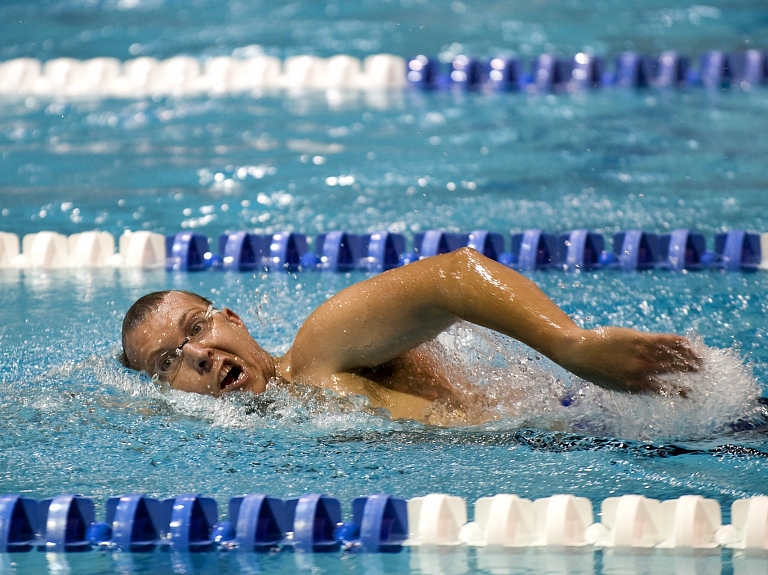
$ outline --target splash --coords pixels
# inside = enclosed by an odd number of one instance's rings
[[[628,394],[606,390],[570,374],[528,348],[491,331],[468,324],[458,324],[429,345],[429,349],[446,365],[464,401],[465,411],[455,415],[448,404],[437,405],[435,410],[440,417],[462,419],[469,422],[488,419],[487,429],[532,427],[642,440],[657,439],[697,439],[727,432],[738,422],[758,421],[763,416],[764,408],[756,401],[760,396],[760,389],[750,367],[741,360],[737,349],[719,349],[706,346],[701,337],[695,334],[689,335],[694,352],[703,360],[699,372],[666,376],[665,383],[692,390],[686,396],[651,394]]]
[[[113,390],[122,399],[114,404],[148,416],[173,417],[203,421],[215,427],[247,430],[283,427],[290,429],[292,433],[315,434],[319,431],[341,431],[351,429],[377,429],[389,425],[387,414],[370,406],[366,397],[357,396],[341,397],[330,391],[310,386],[290,385],[279,379],[271,379],[264,393],[257,395],[246,393],[228,394],[218,398],[179,391],[154,383],[144,375],[115,365],[114,358],[93,356],[79,365],[77,369],[91,371],[102,389]]]

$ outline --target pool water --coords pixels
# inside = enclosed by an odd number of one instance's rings
[[[618,396],[580,381],[513,342],[461,324],[439,339],[432,348],[475,383],[472,392],[494,408],[495,421],[482,426],[439,428],[385,418],[356,400],[305,389],[293,394],[276,386],[261,397],[206,398],[158,390],[146,378],[122,369],[116,359],[122,315],[135,299],[154,289],[188,288],[237,311],[266,350],[282,353],[312,308],[366,274],[175,272],[126,270],[0,270],[0,418],[0,491],[41,498],[64,492],[83,493],[101,506],[109,496],[140,491],[159,498],[195,491],[217,498],[223,516],[228,497],[260,491],[284,498],[311,492],[329,493],[347,506],[356,496],[385,491],[406,499],[436,491],[465,497],[470,505],[479,497],[507,492],[533,499],[563,492],[588,497],[597,504],[608,496],[636,493],[663,500],[693,493],[717,499],[728,524],[731,501],[766,492],[767,413],[757,399],[768,394],[767,275],[763,272],[529,273],[544,291],[585,327],[609,324],[689,334],[706,362],[701,373],[684,380],[694,390],[687,399]],[[385,229],[407,235],[430,229],[516,232],[535,227],[557,232],[584,227],[607,235],[634,227],[662,233],[682,226],[713,235],[731,229],[768,230],[765,206],[768,89],[628,91],[613,88],[582,94],[363,92],[268,92],[230,96],[120,100],[7,99],[0,101],[0,232],[107,230],[198,231],[213,239],[226,230],[325,232],[339,228],[359,233]],[[429,54],[570,53],[588,48],[608,56],[630,47],[650,52],[673,48],[693,56],[706,49],[762,48],[768,12],[762,3],[600,2],[453,2],[419,1],[342,3],[137,0],[5,2],[0,8],[0,57],[167,57],[182,53],[201,58],[263,51],[283,58],[295,54]],[[500,558],[472,551],[427,558],[413,551],[384,557],[208,554],[189,557],[92,553],[65,557],[31,553],[2,557],[0,571],[179,572],[286,570],[402,572],[617,572],[610,554]],[[705,572],[730,572],[740,564],[720,552],[714,557],[688,557]],[[629,572],[652,572],[654,559],[639,557]]]

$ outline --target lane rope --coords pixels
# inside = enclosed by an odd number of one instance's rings
[[[40,501],[15,494],[0,494],[0,552],[26,551],[36,547],[55,552],[79,551],[101,548],[143,552],[162,546],[177,551],[202,551],[220,549],[238,549],[242,551],[268,551],[291,549],[307,552],[358,550],[366,552],[398,551],[403,546],[410,548],[448,546],[512,548],[547,547],[556,549],[580,547],[607,548],[681,549],[692,550],[724,548],[768,552],[768,495],[734,501],[731,507],[732,525],[722,525],[720,503],[695,494],[661,502],[637,494],[606,498],[601,503],[600,522],[594,522],[592,502],[588,498],[559,494],[533,501],[506,493],[478,499],[474,505],[474,521],[468,521],[465,499],[437,492],[406,501],[385,493],[360,497],[351,502],[351,518],[344,522],[340,501],[326,495],[309,493],[295,499],[283,500],[262,494],[249,494],[229,500],[227,520],[220,520],[216,500],[196,494],[183,494],[163,501],[135,493],[106,500],[104,522],[96,521],[94,501],[81,495],[61,494]]]
[[[674,51],[666,51],[656,56],[625,52],[612,59],[581,53],[568,57],[543,54],[529,60],[519,57],[498,57],[481,59],[460,54],[447,63],[434,56],[419,55],[408,60],[391,54],[376,54],[360,59],[347,55],[336,55],[329,58],[301,55],[282,60],[262,54],[244,60],[222,55],[204,60],[182,55],[160,60],[150,57],[141,57],[125,61],[107,56],[84,60],[62,57],[43,62],[34,58],[17,58],[0,63],[0,96],[24,97],[105,98],[134,98],[228,94],[272,89],[295,90],[382,90],[401,89],[407,86],[425,90],[444,89],[497,91],[556,92],[583,91],[603,87],[645,88],[683,88],[701,86],[712,89],[738,88],[747,91],[768,83],[768,59],[763,51],[751,49],[744,52],[709,51],[694,59]]]
[[[464,234],[437,230],[415,233],[410,247],[406,250],[406,238],[401,234],[384,231],[360,234],[337,230],[310,237],[299,232],[287,231],[271,234],[257,234],[244,231],[229,232],[219,235],[215,248],[205,234],[186,231],[167,236],[149,231],[124,232],[117,242],[109,232],[89,231],[66,236],[51,230],[28,234],[20,240],[14,233],[0,232],[0,269],[65,269],[122,267],[190,272],[214,269],[229,271],[304,271],[321,270],[337,272],[363,271],[378,272],[465,247],[470,247],[490,258],[519,271],[554,269],[565,271],[613,270],[630,271],[654,269],[682,272],[709,269],[732,271],[768,270],[768,234],[737,230],[716,234],[708,250],[705,235],[688,229],[679,229],[661,234],[640,230],[628,230],[613,234],[611,250],[602,234],[581,228],[557,235],[537,228],[508,234],[479,230]]]

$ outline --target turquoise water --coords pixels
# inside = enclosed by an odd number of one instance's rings
[[[223,515],[227,498],[247,492],[265,492],[285,498],[315,490],[339,498],[347,514],[353,497],[384,490],[405,498],[443,491],[473,500],[505,491],[532,498],[568,492],[599,501],[615,494],[640,493],[663,500],[694,493],[719,500],[727,523],[732,500],[766,492],[766,413],[755,399],[768,391],[766,273],[533,273],[529,276],[584,326],[611,324],[691,334],[708,367],[690,383],[696,390],[688,400],[632,398],[595,390],[513,343],[460,325],[432,348],[477,383],[474,392],[497,406],[498,420],[483,427],[442,429],[388,420],[351,402],[305,389],[299,398],[274,388],[261,398],[214,399],[162,392],[115,361],[122,315],[137,296],[170,286],[194,290],[239,312],[266,350],[285,352],[298,326],[316,305],[365,274],[264,274],[1,270],[0,275],[1,493],[18,492],[39,498],[70,491],[93,497],[99,507],[110,496],[139,490],[160,498],[195,491],[217,498]],[[637,227],[659,232],[686,226],[707,235],[734,228],[768,231],[765,203],[768,89],[709,91],[691,90],[602,91],[571,95],[416,93],[267,93],[220,97],[72,101],[33,98],[0,100],[0,231],[28,232],[145,229],[166,233],[192,228],[213,238],[226,229],[365,232],[385,228],[407,235],[434,228],[462,231],[483,228],[506,233],[537,227],[557,232],[584,226],[606,234]],[[449,54],[462,50],[474,55],[560,53],[589,49],[606,56],[632,47],[650,52],[672,48],[693,56],[706,49],[763,48],[768,11],[761,3],[579,2],[362,2],[353,4],[67,0],[58,2],[4,2],[0,8],[0,58],[115,57],[267,53],[282,57],[297,54]],[[97,572],[309,570],[396,572],[617,572],[609,554],[564,562],[562,556],[492,560],[473,551],[438,560],[412,553],[370,558],[275,556],[254,560],[224,554],[178,559],[164,553],[130,558],[92,553],[59,561],[34,552],[2,558],[0,570]],[[708,572],[731,572],[741,564],[727,554],[702,559]],[[526,391],[524,402],[515,404],[510,388]],[[641,557],[631,572],[652,571]],[[562,396],[578,397],[570,408],[560,405]]]

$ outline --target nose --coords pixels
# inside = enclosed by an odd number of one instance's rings
[[[207,373],[212,367],[213,351],[199,342],[188,341],[183,348],[184,360],[189,363],[192,368],[199,373]]]

